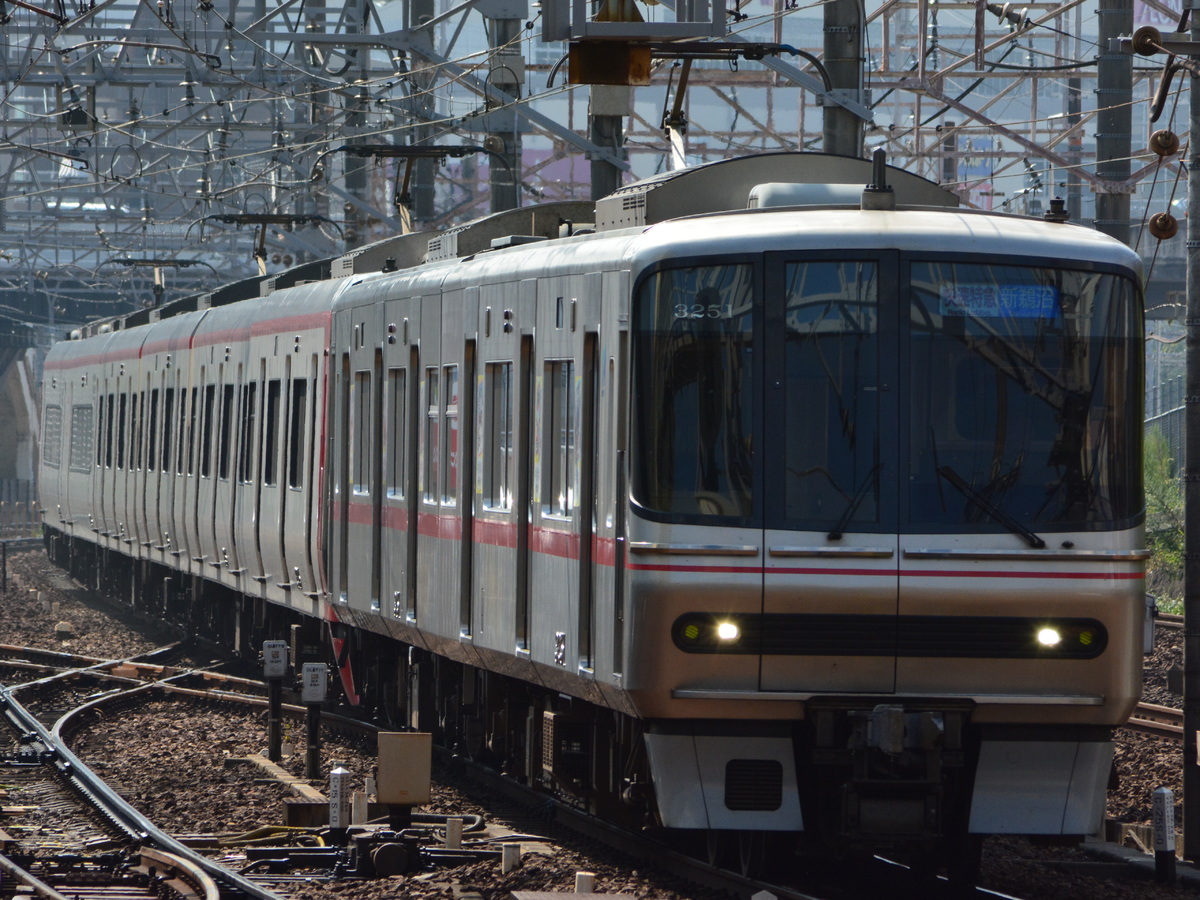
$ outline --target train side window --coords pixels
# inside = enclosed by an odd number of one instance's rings
[[[135,393],[131,396],[129,452],[129,469],[134,470],[140,470],[142,466],[141,453],[142,431],[142,418],[144,394],[140,393]]]
[[[241,438],[238,477],[241,483],[249,483],[253,481],[254,462],[255,458],[254,449],[254,439],[257,416],[257,381],[242,386],[242,403],[243,413],[241,421]]]
[[[404,497],[406,445],[405,434],[407,389],[406,384],[406,370],[402,368],[393,368],[388,370],[388,396],[387,403],[389,436],[387,448],[388,496],[399,499]]]
[[[353,493],[360,495],[370,494],[371,450],[372,446],[371,429],[371,371],[356,371],[354,375],[352,390],[352,417],[351,432],[353,436],[352,455],[353,474],[352,483]]]
[[[513,447],[512,362],[487,363],[485,373],[485,446],[484,505],[486,509],[505,512],[511,510],[512,498],[512,453]]]
[[[277,465],[278,443],[279,411],[282,389],[280,379],[273,379],[268,382],[266,411],[264,423],[263,483],[272,486],[277,484]]]
[[[574,508],[574,490],[573,477],[576,458],[576,444],[574,386],[574,360],[546,361],[542,418],[542,515],[565,518],[570,517]]]
[[[440,423],[439,370],[435,367],[427,367],[426,372],[426,428],[424,454],[424,466],[422,488],[424,504],[438,505],[438,484],[440,453],[439,427]]]
[[[125,393],[121,393],[119,399],[119,407],[116,434],[116,469],[123,469],[125,465],[126,432],[129,396]]]
[[[105,415],[105,398],[103,394],[98,399],[98,414],[99,430],[94,441],[95,457],[95,466],[99,467],[103,465],[104,429]]]
[[[305,378],[294,378],[292,382],[291,415],[289,433],[288,472],[288,485],[292,488],[300,488],[303,484],[303,453],[308,384]]]
[[[112,469],[113,461],[114,437],[115,405],[115,394],[111,393],[107,396],[105,430],[105,441],[104,466]]]
[[[202,430],[200,434],[200,477],[210,477],[211,473],[214,411],[216,406],[216,385],[211,384],[204,387],[204,396],[203,419],[201,425]]]
[[[235,396],[235,386],[231,384],[223,385],[223,394],[221,404],[221,412],[218,453],[218,477],[226,481],[229,477],[232,445],[234,400]]]
[[[70,471],[85,474],[89,473],[93,449],[93,407],[84,403],[72,407],[71,424]]]
[[[157,437],[160,395],[159,389],[153,389],[149,395],[148,427],[147,442],[146,467],[148,471],[155,471],[157,467]]]
[[[194,387],[190,389],[188,402],[181,402],[180,411],[181,420],[180,447],[180,462],[179,471],[188,475],[194,474],[195,445],[198,408],[198,389]],[[185,443],[185,433],[187,439]]]
[[[61,406],[52,405],[45,408],[43,422],[42,459],[47,466],[59,469],[61,450],[63,416]]]
[[[441,496],[441,505],[451,507],[456,506],[458,497],[459,465],[458,460],[459,438],[459,372],[457,364],[443,367],[445,409],[444,407],[445,437],[442,449],[443,490]]]
[[[173,435],[175,389],[170,387],[165,389],[163,397],[163,410],[162,414],[163,424],[161,470],[165,473],[171,473],[171,444]]]
[[[145,467],[144,452],[147,438],[148,416],[148,392],[142,391],[135,395],[134,400],[135,444],[134,467],[139,470]]]

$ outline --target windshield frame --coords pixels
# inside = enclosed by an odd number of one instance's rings
[[[1112,276],[1125,282],[1138,350],[1127,360],[1139,383],[1126,386],[1140,409],[1144,398],[1144,357],[1140,351],[1144,321],[1144,297],[1137,273],[1125,265],[1089,260],[954,252],[898,251],[880,247],[832,251],[799,249],[752,254],[726,254],[675,258],[655,263],[639,273],[633,284],[630,309],[630,411],[629,498],[634,514],[649,521],[701,525],[755,527],[829,533],[840,517],[833,515],[828,521],[787,520],[780,491],[769,487],[778,465],[773,448],[781,430],[772,420],[772,392],[781,393],[783,341],[770,336],[784,333],[784,264],[796,261],[869,261],[878,264],[880,284],[878,326],[880,378],[879,455],[886,465],[874,475],[881,481],[876,522],[847,521],[843,530],[848,533],[996,534],[1009,532],[1007,525],[986,516],[968,524],[940,526],[934,523],[911,523],[903,474],[909,472],[910,415],[908,395],[911,373],[912,268],[914,264],[968,264],[1055,269]],[[639,382],[640,352],[639,304],[644,285],[664,271],[689,267],[749,264],[754,266],[755,314],[752,329],[757,371],[753,374],[753,512],[746,516],[706,515],[649,508],[639,494],[638,464],[642,449],[639,429],[648,419],[638,419],[643,387]],[[1118,519],[1083,522],[1022,522],[1040,534],[1088,531],[1116,531],[1138,526],[1144,519],[1144,502],[1134,514]],[[1136,450],[1141,460],[1140,422]]]
[[[903,286],[905,305],[900,324],[900,369],[898,383],[904,387],[905,401],[902,407],[899,433],[900,471],[906,475],[911,471],[912,398],[910,389],[914,360],[912,318],[914,297],[913,288],[913,269],[919,264],[956,265],[1026,269],[1049,269],[1092,275],[1110,276],[1125,283],[1125,293],[1132,308],[1128,312],[1134,319],[1129,339],[1134,348],[1127,359],[1138,383],[1124,385],[1126,406],[1132,400],[1136,409],[1142,410],[1144,401],[1144,297],[1140,283],[1127,267],[1094,261],[943,252],[909,253],[902,254],[899,277]],[[918,520],[909,507],[910,491],[901,488],[900,515],[904,533],[941,534],[1002,533],[1013,530],[1003,520],[1003,514],[1013,512],[1001,506],[1002,518],[987,514],[976,505],[977,519],[969,523],[940,523]],[[1039,535],[1069,532],[1116,531],[1136,527],[1144,520],[1144,501],[1130,515],[1103,519],[1056,521],[1021,517],[1017,519],[1021,526]],[[1142,424],[1140,420],[1134,428],[1136,446],[1126,446],[1137,458],[1132,467],[1138,480],[1142,471]],[[1095,415],[1095,406],[1089,406],[1088,421]],[[970,484],[978,492],[980,485]]]

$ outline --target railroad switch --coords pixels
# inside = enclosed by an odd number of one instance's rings
[[[294,868],[332,868],[336,877],[378,878],[402,875],[437,866],[457,866],[490,859],[500,861],[503,851],[495,848],[479,849],[463,848],[449,849],[433,842],[432,832],[427,829],[413,829],[399,832],[387,829],[350,829],[345,847],[277,847],[254,846],[245,848],[246,858],[252,868],[278,874]]]

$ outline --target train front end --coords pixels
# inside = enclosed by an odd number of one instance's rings
[[[1144,607],[1142,463],[1143,332],[1139,266],[1132,251],[1092,231],[1052,222],[949,211],[864,211],[843,209],[712,216],[650,229],[631,306],[631,422],[628,581],[630,649],[626,683],[644,717],[660,819],[668,827],[739,833],[802,832],[872,844],[945,841],[972,834],[1084,835],[1100,826],[1112,755],[1111,732],[1126,719],[1140,692]]]

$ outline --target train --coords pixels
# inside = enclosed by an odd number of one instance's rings
[[[50,559],[138,611],[254,658],[264,640],[288,640],[294,662],[328,662],[342,703],[393,728],[430,731],[441,744],[600,817],[679,838],[744,868],[799,847],[906,847],[941,858],[975,860],[984,834],[1078,837],[1099,829],[1113,761],[1112,735],[1139,699],[1145,616],[1142,467],[1143,305],[1139,257],[1117,240],[1068,222],[1059,200],[1040,218],[962,208],[954,193],[875,159],[780,151],[727,159],[637,181],[596,202],[566,201],[505,211],[438,233],[406,233],[333,257],[79,328],[50,350],[43,372],[40,501]]]

